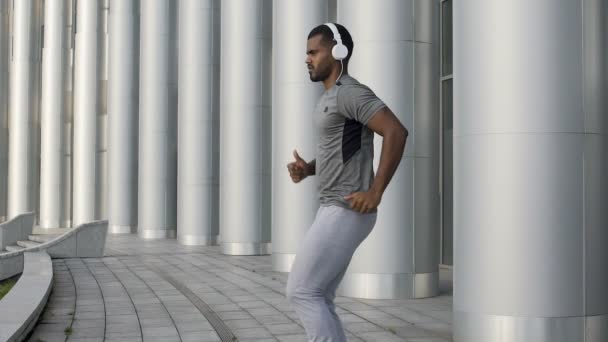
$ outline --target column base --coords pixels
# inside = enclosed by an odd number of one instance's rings
[[[108,233],[113,234],[130,234],[135,233],[137,232],[137,228],[136,226],[116,225],[110,225],[108,228]]]
[[[61,228],[60,222],[58,221],[52,220],[42,219],[39,221],[39,225],[38,225],[40,229],[52,229]]]
[[[370,299],[416,299],[437,296],[439,293],[439,272],[431,273],[409,274],[381,274],[359,273],[346,273],[342,282],[338,289],[338,293],[343,296]]]
[[[272,260],[272,270],[276,272],[290,272],[291,268],[296,256],[296,254],[273,253],[271,258]]]
[[[524,341],[545,342],[570,342],[574,341],[597,342],[608,341],[608,315],[572,317],[528,317],[492,315],[454,311],[454,342],[520,342]]]
[[[227,255],[266,255],[270,254],[271,244],[269,243],[232,243],[224,242],[220,244],[221,248],[221,253]]]
[[[179,243],[183,245],[198,246],[210,246],[217,245],[217,235],[213,236],[203,235],[188,235],[178,234],[178,239]]]
[[[172,229],[170,230],[139,230],[138,232],[138,236],[143,239],[161,239],[176,238],[176,230]]]

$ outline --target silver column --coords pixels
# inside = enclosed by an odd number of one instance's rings
[[[367,298],[419,298],[433,296],[438,293],[439,218],[438,155],[439,126],[438,95],[437,87],[439,74],[438,61],[438,1],[424,0],[411,0],[395,1],[391,0],[369,1],[338,1],[338,19],[352,34],[355,45],[349,71],[355,78],[371,87],[376,93],[393,111],[410,132],[403,159],[382,199],[379,209],[377,222],[374,230],[358,249],[344,278],[340,291],[344,295]],[[377,135],[375,139],[375,167],[379,163],[383,138]]]
[[[322,84],[311,82],[304,61],[308,33],[316,26],[328,21],[329,0],[307,0],[286,2],[279,0],[274,2],[274,42],[273,124],[273,151],[272,172],[274,176],[272,180],[272,263],[274,271],[289,272],[298,246],[314,219],[318,204],[317,177],[312,177],[299,184],[294,184],[288,175],[286,165],[293,160],[293,150],[297,149],[301,155],[308,160],[315,158],[318,135],[311,114],[323,90]]]
[[[36,78],[36,27],[37,1],[33,0],[13,1],[13,23],[12,58],[10,68],[9,128],[8,189],[8,219],[25,212],[34,211],[36,206],[33,194],[36,188],[37,161],[37,139],[35,131],[37,118],[36,94],[35,90]]]
[[[608,341],[608,199],[608,124],[606,95],[608,91],[608,2],[601,0],[542,0],[533,2],[518,0],[504,2],[475,0],[454,1],[454,285],[454,334],[456,342],[575,341],[597,342]]]
[[[138,19],[139,9],[139,0],[114,0],[110,2],[109,33],[109,52],[108,127],[108,174],[109,178],[108,191],[108,201],[109,233],[135,233],[137,229],[137,199],[138,127],[139,53]]]
[[[219,181],[219,64],[220,2],[216,0],[181,0],[179,7],[180,66],[179,86],[178,183],[178,198],[177,235],[180,243],[187,245],[211,245],[216,243],[218,232],[219,207],[218,203]]]
[[[65,41],[66,51],[64,55],[65,60],[64,65],[64,102],[64,137],[63,141],[64,145],[63,166],[63,182],[62,196],[63,210],[61,223],[61,227],[72,227],[72,159],[73,151],[72,144],[73,140],[74,78],[74,60],[75,52],[74,48],[75,42],[75,17],[76,7],[75,0],[66,0],[66,28],[65,32],[66,36]]]
[[[0,0],[0,221],[5,221],[7,214],[7,181],[8,147],[8,106],[9,74],[8,70],[9,62],[9,52],[10,46],[9,41],[9,14],[10,4],[8,0]]]
[[[64,135],[64,83],[65,69],[63,65],[66,61],[64,55],[66,51],[65,32],[66,0],[45,0],[45,23],[44,27],[45,45],[43,49],[41,115],[41,172],[40,195],[40,209],[39,220],[41,228],[57,228],[61,226],[61,220],[63,212],[63,203],[62,199],[64,175],[64,163],[63,159],[65,152]]]
[[[98,79],[97,97],[97,139],[96,143],[97,155],[97,165],[96,198],[95,217],[99,219],[107,219],[107,207],[108,177],[107,163],[108,159],[107,148],[107,136],[108,132],[107,127],[108,122],[107,107],[108,79],[108,73],[109,33],[108,28],[109,20],[109,0],[100,0],[99,26],[98,51],[99,58],[98,63]]]
[[[176,182],[177,164],[176,132],[177,128],[177,75],[175,54],[176,50],[176,35],[175,24],[177,7],[175,1],[167,0],[146,0],[141,2],[141,29],[140,48],[141,54],[139,120],[139,183],[138,234],[144,238],[176,238],[177,186]]]
[[[44,17],[44,0],[35,0],[33,4],[34,8],[34,13],[32,18],[33,26],[32,57],[33,55],[32,91],[29,97],[33,114],[32,119],[32,134],[29,142],[32,146],[33,155],[31,164],[32,168],[32,186],[30,187],[29,200],[32,204],[33,211],[40,213],[40,173],[41,137],[41,90],[42,68],[42,41]],[[36,223],[38,223],[39,219],[37,214]]]
[[[78,0],[76,13],[77,19],[75,53],[74,107],[73,176],[73,224],[78,225],[96,219],[96,194],[98,173],[97,156],[97,124],[99,69],[99,25],[100,21],[99,16],[100,3],[96,0]]]
[[[222,38],[221,43],[221,126],[220,189],[220,231],[221,249],[223,253],[233,255],[253,255],[269,253],[270,228],[271,98],[272,0],[254,0],[248,1],[226,0],[222,2],[221,15]]]

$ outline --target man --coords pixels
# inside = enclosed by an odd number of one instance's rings
[[[348,64],[354,45],[350,34],[342,25],[330,23],[318,26],[311,31],[308,37],[306,62],[312,82],[323,82],[325,90],[314,112],[314,118],[319,130],[320,137],[317,149],[317,158],[308,163],[294,151],[295,161],[287,165],[292,180],[297,184],[310,175],[319,175],[320,208],[300,247],[290,273],[287,286],[287,296],[302,321],[310,341],[347,341],[333,302],[336,290],[356,249],[372,230],[376,220],[376,211],[384,192],[401,160],[408,132],[391,111],[370,89],[348,75]],[[380,161],[375,177],[373,170],[373,140],[374,132],[383,137]]]

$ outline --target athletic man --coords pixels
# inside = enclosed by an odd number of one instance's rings
[[[408,132],[385,104],[367,87],[348,75],[348,63],[353,51],[353,41],[348,31],[342,25],[329,23],[314,28],[308,36],[306,62],[312,82],[323,82],[325,90],[314,112],[314,119],[320,134],[316,159],[306,163],[294,150],[295,161],[287,165],[292,180],[296,183],[311,175],[319,175],[320,208],[300,247],[290,273],[287,288],[287,295],[303,324],[310,341],[345,342],[346,338],[333,303],[336,290],[356,249],[372,230],[376,220],[376,209],[388,184],[401,160]],[[376,176],[373,171],[373,140],[374,132],[383,137],[382,150]]]

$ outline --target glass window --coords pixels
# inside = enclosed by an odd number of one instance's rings
[[[442,81],[442,100],[443,130],[453,130],[453,80],[454,79],[450,78]]]
[[[442,3],[442,13],[441,17],[442,33],[442,76],[452,75],[452,46],[453,42],[452,35],[452,0],[448,0],[443,2]]]
[[[442,263],[448,265],[453,265],[453,92],[452,79],[447,79],[442,82],[442,119],[443,117],[442,138],[442,240],[441,244],[442,248]]]

